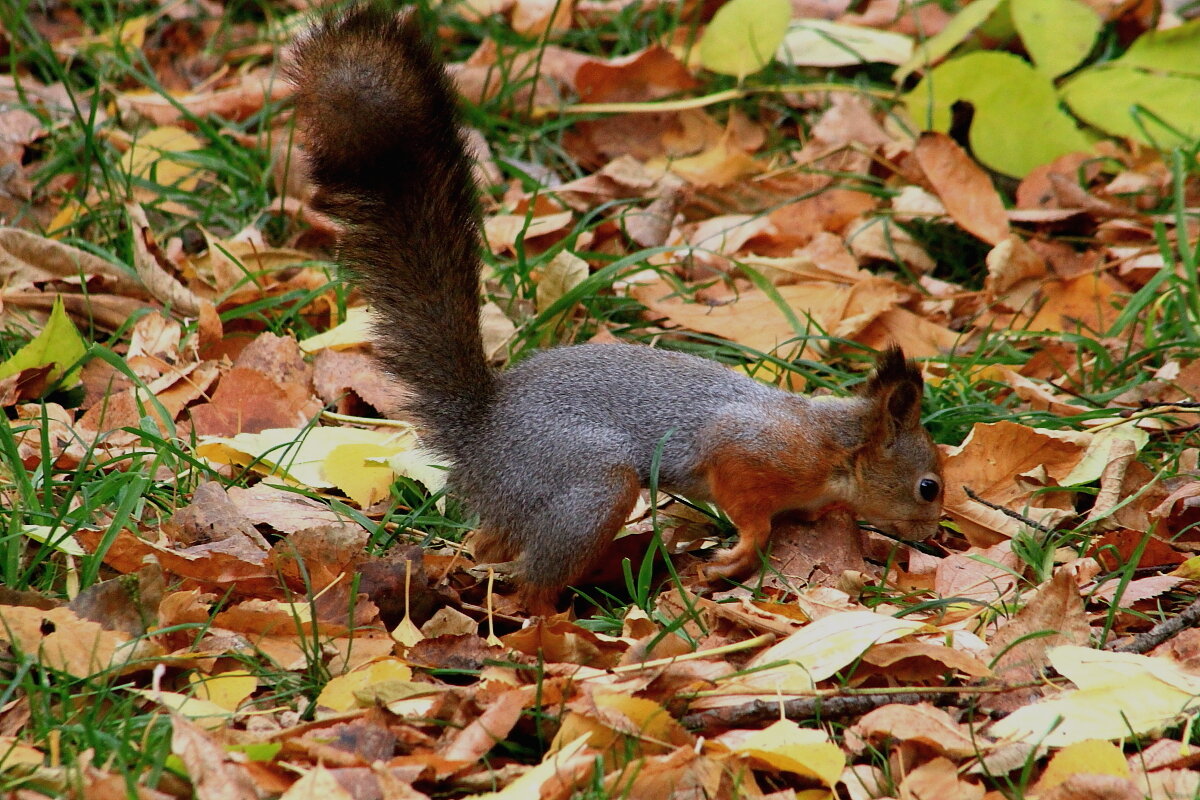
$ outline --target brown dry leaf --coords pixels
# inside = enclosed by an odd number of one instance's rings
[[[559,32],[570,29],[574,0],[514,0],[512,19],[512,27],[515,32],[526,35],[537,36],[544,34],[548,31]]]
[[[66,294],[55,291],[28,291],[0,289],[0,301],[4,307],[3,314],[5,321],[24,327],[22,315],[8,313],[8,309],[20,309],[35,312],[32,316],[42,315],[47,316],[55,304],[61,301],[66,311],[76,320],[85,325],[92,325],[102,330],[115,331],[126,325],[131,318],[153,306],[153,302],[140,298],[145,295],[143,290],[135,291],[132,296],[104,293]],[[40,328],[35,328],[32,333],[40,332]]]
[[[959,345],[962,335],[903,307],[896,307],[883,311],[860,332],[852,336],[854,340],[877,350],[882,350],[893,344],[900,346],[907,356],[914,358],[935,358],[951,352]]]
[[[0,605],[0,642],[5,642],[17,652],[36,656],[41,665],[79,677],[86,677],[110,670],[119,673],[150,666],[146,660],[158,655],[159,649],[147,639],[132,640],[128,634],[104,629],[101,624],[80,617],[72,610],[64,607],[45,610],[33,607]]]
[[[126,529],[115,537],[104,556],[105,563],[123,573],[137,572],[148,557],[156,558],[164,569],[175,575],[221,586],[238,584],[250,591],[253,580],[273,582],[273,572],[268,562],[267,551],[245,534],[226,531],[212,531],[213,540],[189,547],[178,548],[165,544],[154,543],[141,538]],[[85,548],[94,552],[103,540],[103,532],[80,529],[75,536]]]
[[[749,770],[730,773],[730,764],[696,753],[693,747],[679,747],[669,754],[649,757],[642,760],[636,769],[616,770],[605,777],[606,796],[626,798],[630,800],[660,800],[664,798],[722,798],[736,796],[731,793],[734,785],[745,792],[745,796],[762,796]]]
[[[920,703],[913,705],[890,704],[868,712],[847,731],[855,737],[854,743],[848,742],[854,752],[861,752],[868,744],[878,744],[891,740],[902,742],[914,741],[931,748],[941,756],[962,759],[972,756],[987,746],[988,741],[964,725],[954,721],[945,711],[927,703]]]
[[[237,763],[227,751],[206,732],[179,714],[173,714],[171,750],[182,762],[191,779],[197,800],[259,800],[253,781],[243,766]]]
[[[0,282],[8,293],[10,287],[71,278],[101,276],[113,291],[135,297],[144,297],[144,292],[133,275],[109,261],[86,251],[16,228],[0,228]]]
[[[345,521],[343,517],[326,505],[297,492],[269,486],[264,483],[258,483],[248,489],[234,486],[227,489],[228,499],[237,507],[243,517],[254,524],[269,526],[274,530],[284,533],[295,533],[301,530],[321,526],[336,525]]]
[[[1001,382],[1011,387],[1014,393],[1028,404],[1033,410],[1046,411],[1061,416],[1075,416],[1089,412],[1093,408],[1072,402],[1075,398],[1064,393],[1053,390],[1050,386],[1028,378],[1010,369],[1001,369],[997,370]]]
[[[166,97],[154,92],[127,92],[117,96],[116,105],[124,113],[134,113],[146,118],[156,125],[167,125],[181,121],[185,114],[194,118],[205,118],[211,115],[234,121],[240,121],[260,111],[266,102],[281,100],[291,93],[291,88],[270,69],[264,68],[240,76],[239,83],[224,88]]]
[[[994,247],[986,257],[988,273],[984,286],[988,297],[994,302],[1009,310],[1020,311],[1027,308],[1032,301],[1048,271],[1045,260],[1016,235],[1010,235]]]
[[[1013,617],[1001,626],[991,639],[985,659],[992,664],[998,679],[1007,683],[1021,683],[1035,680],[1050,663],[1047,653],[1051,648],[1061,645],[1084,645],[1091,634],[1078,586],[1077,569],[1064,566],[1055,572],[1051,580],[1040,587],[1036,595]],[[1040,696],[1040,690],[1030,689],[999,695],[988,695],[981,699],[985,707],[1010,710]]]
[[[1032,488],[1023,484],[1021,478],[1027,474],[1044,474],[1051,480],[1065,478],[1085,454],[1088,435],[1031,428],[1010,422],[975,425],[965,441],[959,446],[948,450],[943,464],[946,492],[944,506],[946,513],[962,526],[963,533],[973,545],[986,547],[1015,535],[1022,528],[1019,521],[967,497],[963,487],[970,487],[979,497],[1040,521],[1062,516],[1059,509],[1045,506],[1047,495],[1033,496]]]
[[[1047,281],[1040,286],[1040,294],[1043,301],[1037,311],[1028,322],[1027,329],[1031,331],[1044,330],[1074,333],[1079,331],[1103,334],[1109,330],[1120,314],[1118,292],[1123,290],[1113,286],[1107,276],[1096,274],[1087,274],[1072,279]]]
[[[1144,569],[1156,567],[1173,567],[1185,562],[1186,558],[1165,539],[1152,533],[1135,530],[1123,529],[1106,533],[1102,536],[1092,540],[1088,555],[1096,560],[1104,570],[1116,571],[1131,562],[1136,551],[1141,548],[1140,557],[1133,566],[1138,569]]]
[[[984,800],[985,789],[982,785],[961,779],[955,764],[947,758],[938,757],[917,767],[909,772],[900,783],[899,797],[903,800],[922,800],[926,798],[954,798],[958,800]]]
[[[687,329],[713,334],[764,353],[773,353],[786,342],[789,350],[803,347],[798,338],[809,332],[803,326],[809,317],[815,326],[811,332],[823,331],[836,336],[853,337],[881,314],[905,300],[907,292],[898,284],[885,278],[871,277],[850,286],[821,281],[779,287],[777,291],[802,327],[798,331],[773,299],[758,290],[748,290],[720,305],[705,306],[676,297],[674,287],[662,282],[637,286],[630,292],[655,314]]]
[[[607,644],[593,633],[566,620],[555,617],[548,620],[543,618],[532,625],[502,638],[504,645],[518,652],[543,658],[548,662],[605,668],[616,663],[620,655],[615,645]],[[624,644],[619,649],[624,650]]]
[[[332,770],[328,769],[322,764],[318,764],[315,768],[306,772],[285,792],[281,795],[280,800],[356,800],[355,796],[344,788]]]
[[[772,532],[770,555],[771,569],[763,576],[764,586],[787,588],[789,583],[815,585],[835,585],[846,570],[861,570],[864,558],[862,536],[852,515],[831,511],[813,523],[798,522],[782,524]]]
[[[507,740],[513,728],[519,720],[525,707],[534,701],[533,686],[503,692],[491,702],[483,712],[449,741],[447,746],[441,748],[439,754],[448,760],[475,761],[481,758],[497,743]]]
[[[985,662],[968,652],[939,644],[913,641],[875,645],[864,653],[863,661],[879,668],[879,672],[893,681],[914,682],[933,680],[952,670],[974,678],[988,677],[994,674]]]
[[[488,247],[499,256],[508,253],[515,254],[517,241],[528,241],[541,237],[564,233],[572,224],[574,216],[571,210],[537,216],[528,216],[524,214],[498,214],[487,217],[484,221],[484,235]]]
[[[176,279],[169,271],[175,268],[158,245],[144,211],[138,203],[130,203],[125,208],[135,234],[133,238],[134,254],[133,263],[139,277],[150,295],[182,316],[198,316],[201,302],[200,298]]]
[[[683,63],[667,49],[657,46],[653,46],[644,50],[609,60],[591,58],[580,65],[574,77],[574,86],[582,102],[623,102],[655,100],[680,92],[697,88],[700,84]]]
[[[222,377],[210,402],[193,406],[190,413],[196,434],[203,436],[232,436],[242,433],[258,433],[268,429],[303,427],[320,411],[321,403],[311,396],[310,388],[301,383],[283,382],[254,369],[235,367]]]
[[[793,246],[804,246],[821,232],[839,232],[853,221],[874,211],[878,205],[878,199],[868,193],[838,188],[827,188],[811,196],[785,204],[770,212],[769,218],[783,235],[787,244]]]
[[[1161,575],[1133,579],[1126,584],[1120,594],[1119,602],[1122,607],[1132,607],[1138,602],[1156,597],[1175,588],[1185,581],[1182,577]],[[1095,600],[1111,604],[1117,600],[1117,592],[1122,589],[1120,579],[1113,578],[1097,586],[1089,596]]]
[[[873,259],[888,263],[903,262],[915,272],[922,275],[932,272],[936,266],[934,260],[913,238],[910,234],[884,217],[874,216],[847,226],[845,230],[846,243],[852,253],[862,261]]]
[[[983,169],[947,134],[926,131],[920,137],[914,152],[917,161],[942,201],[952,219],[965,230],[992,245],[997,245],[1009,235],[1009,226],[1003,202]]]
[[[364,353],[325,349],[318,352],[313,362],[313,385],[318,397],[328,405],[332,405],[338,413],[353,414],[360,404],[355,402],[356,398],[384,415],[401,405],[401,393],[394,380],[384,373],[377,359]]]

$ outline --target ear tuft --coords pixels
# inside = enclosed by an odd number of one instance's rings
[[[883,412],[881,421],[889,432],[885,438],[889,440],[899,431],[915,428],[920,425],[921,401],[925,385],[920,370],[914,361],[906,359],[900,346],[892,345],[879,354],[874,371],[862,392],[864,396],[878,404],[879,411]]]
[[[901,346],[891,345],[877,356],[875,369],[864,391],[869,396],[876,396],[887,387],[899,384],[910,384],[917,389],[918,396],[923,390],[924,383],[920,369],[912,359],[906,359]]]

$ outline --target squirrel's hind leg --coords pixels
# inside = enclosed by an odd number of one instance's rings
[[[563,589],[586,575],[596,564],[623,525],[636,504],[642,486],[637,471],[630,465],[620,465],[599,472],[596,482],[572,488],[552,500],[553,510],[529,519],[521,559],[522,596],[531,614],[542,615],[554,612],[556,602]]]

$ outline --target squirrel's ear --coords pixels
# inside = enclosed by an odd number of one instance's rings
[[[874,436],[868,437],[878,442],[889,443],[897,434],[920,427],[921,405],[924,385],[920,370],[913,361],[906,359],[900,347],[892,345],[878,356],[875,369],[863,392],[864,396],[871,401],[874,407],[873,417],[877,427]]]

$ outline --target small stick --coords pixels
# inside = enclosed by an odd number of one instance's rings
[[[1052,528],[1008,508],[984,499],[979,496],[969,487],[964,485],[963,490],[970,499],[983,505],[989,508],[1000,512],[1007,516],[1043,533],[1050,534],[1055,533]]]
[[[1196,599],[1178,615],[1159,623],[1146,632],[1134,635],[1120,644],[1109,642],[1104,648],[1113,652],[1136,653],[1145,653],[1157,646],[1200,622],[1200,599]]]
[[[819,716],[824,719],[856,716],[889,704],[915,704],[928,701],[940,706],[964,705],[974,701],[973,696],[944,691],[938,688],[880,695],[866,695],[796,698],[783,701],[760,699],[741,705],[702,710],[683,715],[681,723],[691,731],[743,727],[781,718],[803,720]]]

